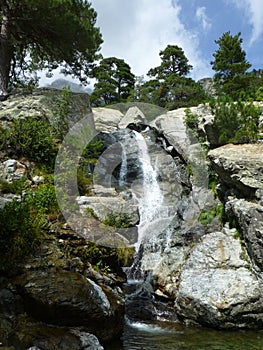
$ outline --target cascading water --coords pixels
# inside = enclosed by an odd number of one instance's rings
[[[125,147],[123,143],[119,143],[121,144],[122,152],[122,160],[120,169],[119,178],[119,185],[120,187],[124,187],[126,182],[127,170],[127,155]]]
[[[142,171],[143,175],[142,192],[138,198],[139,202],[139,208],[140,222],[138,226],[138,241],[136,245],[136,250],[138,251],[140,245],[146,237],[148,232],[147,228],[152,225],[154,221],[160,219],[163,212],[163,206],[164,198],[157,180],[158,173],[158,169],[152,167],[151,163],[151,159],[148,150],[147,144],[145,139],[139,132],[135,132],[136,141],[138,146],[138,157]]]
[[[158,157],[161,156],[159,148],[158,150],[149,137],[148,132],[143,134],[133,131],[138,152],[138,162],[141,170],[140,173],[139,186],[135,181],[135,187],[132,186],[132,190],[138,202],[138,206],[140,221],[138,225],[138,239],[135,245],[136,254],[133,265],[126,271],[129,283],[134,283],[144,280],[144,273],[141,268],[141,261],[145,244],[158,247],[158,234],[167,226],[167,222],[170,220],[169,211],[169,205],[167,205],[165,196],[158,180],[159,176]],[[158,264],[159,262],[155,260],[154,264]]]

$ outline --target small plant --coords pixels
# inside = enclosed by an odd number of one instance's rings
[[[93,173],[94,169],[99,157],[101,154],[104,148],[103,142],[100,140],[96,140],[89,143],[84,150],[82,154],[77,172],[78,185],[78,189],[81,196],[82,195],[90,194],[90,189],[92,186],[94,181],[94,177]]]
[[[24,177],[20,180],[15,180],[11,183],[8,182],[4,180],[0,180],[0,192],[3,194],[10,193],[18,195],[21,195],[23,191],[26,187],[27,185],[26,180]]]
[[[1,150],[8,152],[11,150],[19,157],[23,156],[28,158],[33,161],[39,163],[43,163],[47,164],[52,167],[53,166],[57,149],[54,141],[52,137],[49,123],[45,120],[39,120],[32,118],[27,118],[25,119],[15,119],[12,126],[8,129],[4,129],[2,128],[0,133],[2,134],[4,141],[1,147]]]
[[[186,109],[185,110],[185,122],[186,126],[193,130],[196,130],[198,126],[198,122],[199,116],[196,114],[192,113],[190,109],[188,108]]]
[[[134,258],[135,251],[134,247],[119,247],[121,248],[116,248],[116,254],[117,252],[118,259],[120,266],[126,267],[127,266],[131,266]]]
[[[118,228],[127,228],[131,226],[132,226],[129,216],[125,213],[123,214],[121,213],[117,213],[109,212],[107,215],[106,219],[103,222],[105,225]]]
[[[60,96],[56,99],[55,104],[54,118],[51,121],[51,125],[52,133],[57,140],[62,141],[64,137],[69,130],[69,123],[67,119],[70,109],[71,95],[70,88],[64,87]]]
[[[78,167],[77,172],[77,176],[78,190],[80,195],[85,195],[90,194],[90,190],[93,184],[93,175],[91,174],[86,174],[82,167]]]
[[[91,208],[86,208],[86,212],[92,217],[96,219],[99,219],[97,215],[93,209]]]
[[[236,229],[234,235],[232,236],[236,239],[241,239],[241,235],[239,231]]]
[[[211,223],[215,217],[218,217],[222,222],[224,215],[224,207],[222,204],[218,204],[218,205],[208,210],[205,210],[201,212],[198,218],[198,221],[203,225],[207,225]]]
[[[28,203],[38,211],[43,213],[48,214],[59,211],[59,208],[57,203],[55,189],[54,185],[46,183],[45,184],[39,185],[35,191],[29,190],[26,192],[25,197],[26,202]]]

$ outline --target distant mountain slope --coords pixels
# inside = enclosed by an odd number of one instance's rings
[[[93,91],[89,88],[83,86],[83,85],[75,83],[66,79],[60,78],[55,80],[50,84],[45,85],[46,88],[61,90],[66,87],[70,87],[70,91],[78,93],[84,93],[91,94],[92,92]]]

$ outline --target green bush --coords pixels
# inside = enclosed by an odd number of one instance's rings
[[[24,197],[27,203],[36,210],[44,214],[49,214],[54,213],[59,211],[58,203],[57,202],[55,189],[54,185],[46,183],[48,184],[45,184],[39,185],[35,191],[29,190],[26,193]]]
[[[214,120],[213,125],[215,129],[218,136],[218,144],[223,145],[229,143],[245,143],[254,142],[258,140],[259,134],[259,118],[261,113],[260,108],[254,106],[252,102],[244,102],[240,100],[234,102],[229,96],[225,96],[215,100],[211,100],[210,105],[211,110],[214,116]]]
[[[30,190],[26,190],[22,197],[21,201],[13,201],[4,206],[4,208],[0,210],[0,270],[6,270],[13,267],[25,257],[32,252],[41,241],[44,236],[44,234],[50,227],[50,218],[53,217],[57,218],[59,212],[59,208],[56,199],[55,189],[53,185],[49,183],[38,186],[34,191]]]
[[[3,194],[8,193],[12,193],[17,195],[21,195],[24,189],[26,188],[27,184],[25,177],[20,180],[15,180],[11,183],[8,182],[4,180],[0,180],[0,192]]]
[[[198,221],[203,225],[207,225],[211,223],[215,217],[217,217],[222,221],[224,217],[224,206],[221,204],[218,205],[208,210],[205,210],[201,212],[198,218]]]
[[[15,119],[10,129],[0,129],[0,136],[2,137],[3,141],[0,149],[9,153],[11,151],[16,154],[17,158],[23,156],[29,159],[38,163],[44,163],[53,166],[57,149],[56,148],[55,140],[52,138],[51,131],[49,123],[45,120],[37,120],[33,118],[28,118],[24,119]]]
[[[193,130],[197,129],[198,125],[198,121],[199,117],[197,114],[192,113],[190,109],[188,108],[186,109],[185,110],[185,122],[186,126]]]
[[[258,88],[255,94],[255,100],[258,101],[263,101],[263,88],[262,86]]]
[[[131,226],[132,225],[130,220],[127,214],[117,213],[109,212],[111,213],[108,213],[106,218],[103,222],[105,225],[114,227],[119,228],[127,228]]]
[[[3,209],[0,210],[0,271],[6,271],[11,268],[12,268],[26,256],[31,253],[34,248],[40,243],[43,236],[45,225],[34,208],[31,207],[28,203],[24,202],[13,201],[5,205]]]

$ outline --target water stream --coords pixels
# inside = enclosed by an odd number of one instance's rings
[[[128,273],[128,283],[126,287],[126,321],[123,334],[120,340],[105,347],[105,350],[202,350],[212,349],[211,350],[263,350],[263,331],[246,331],[234,332],[220,331],[202,328],[187,327],[177,322],[158,321],[162,318],[162,309],[157,306],[152,300],[151,280],[146,278],[140,270],[140,251],[144,244],[154,240],[158,232],[162,226],[162,221],[169,219],[169,211],[166,206],[164,195],[158,182],[158,161],[151,159],[145,137],[138,132],[134,132],[136,141],[138,146],[138,161],[140,165],[143,177],[142,182],[141,193],[136,193],[139,205],[140,222],[138,226],[138,241],[136,245],[137,256],[133,265]],[[125,146],[122,144],[122,163],[120,169],[120,176],[119,180],[120,186],[124,184],[126,179],[127,165],[127,157]],[[169,249],[169,245],[171,232],[167,230],[167,243],[165,249]],[[157,313],[155,320],[151,319],[151,312]],[[133,309],[137,309],[134,314]],[[127,312],[127,304],[129,309]]]
[[[234,332],[228,331],[219,331],[211,329],[187,327],[177,324],[178,325],[164,324],[148,324],[140,322],[131,324],[127,323],[121,340],[115,343],[105,346],[105,350],[189,350],[262,350],[263,346],[263,331],[238,331]]]
[[[120,187],[124,187],[125,185],[127,173],[127,155],[125,147],[123,143],[119,143],[121,144],[122,152],[122,160],[120,169],[119,180],[119,185]]]
[[[138,241],[136,247],[137,252],[139,247],[147,237],[146,237],[148,232],[151,231],[151,238],[154,238],[154,232],[152,229],[158,220],[164,219],[164,215],[163,211],[164,205],[164,198],[157,180],[158,172],[158,168],[152,166],[150,156],[145,138],[138,132],[134,132],[136,137],[136,141],[138,146],[138,157],[140,165],[142,169],[143,176],[142,191],[139,198],[139,210],[140,222],[138,226]]]

